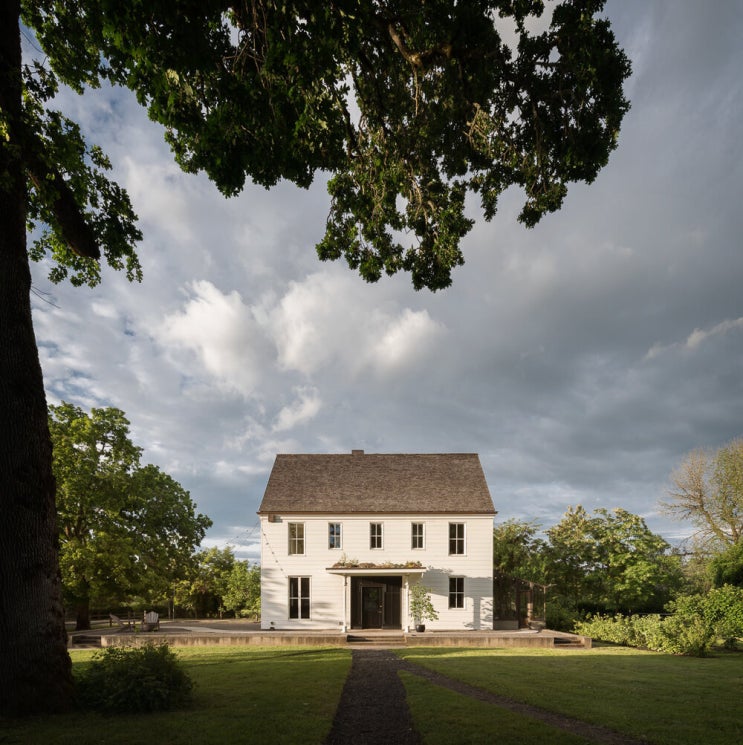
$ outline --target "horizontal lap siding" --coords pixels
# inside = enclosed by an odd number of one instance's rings
[[[492,628],[492,516],[383,516],[365,515],[334,518],[311,516],[282,517],[280,522],[272,523],[262,516],[262,623],[266,629],[272,620],[277,628],[338,628],[343,618],[343,578],[325,571],[340,560],[379,564],[418,561],[427,569],[422,581],[432,589],[432,599],[440,620],[426,623],[430,629],[469,629]],[[288,620],[288,576],[311,576],[311,619]],[[463,522],[466,526],[466,553],[462,556],[449,556],[449,522]],[[465,609],[448,609],[448,576],[465,576]],[[288,525],[291,521],[305,524],[305,556],[288,555]],[[425,549],[411,549],[411,522],[423,522],[425,527]],[[328,522],[340,522],[342,526],[342,548],[328,549]],[[381,522],[383,526],[383,549],[370,549],[370,522]],[[350,599],[347,606],[347,616],[350,616]]]

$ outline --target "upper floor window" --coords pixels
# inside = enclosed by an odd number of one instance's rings
[[[383,523],[370,523],[370,549],[379,549],[383,548]]]
[[[449,608],[464,608],[464,577],[449,577]]]
[[[328,523],[328,547],[331,549],[342,549],[342,540],[341,523]]]
[[[449,523],[449,554],[452,555],[465,554],[465,523]]]
[[[424,549],[424,523],[411,523],[411,549]]]
[[[304,555],[305,551],[305,528],[304,523],[288,523],[289,537],[288,553],[291,555]]]

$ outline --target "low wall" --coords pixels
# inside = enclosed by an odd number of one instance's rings
[[[310,646],[314,645],[333,646],[344,646],[347,642],[346,634],[312,634],[292,633],[292,634],[269,632],[268,633],[228,634],[211,633],[207,634],[172,634],[160,633],[109,635],[101,636],[101,647],[116,646],[139,646],[145,644],[161,644],[166,643],[171,647],[184,646],[242,645],[263,646]]]

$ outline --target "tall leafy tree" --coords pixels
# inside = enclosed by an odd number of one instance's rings
[[[494,571],[496,575],[536,582],[544,582],[545,572],[545,555],[546,545],[544,540],[539,537],[540,527],[536,522],[510,519],[495,526],[493,534]]]
[[[224,610],[232,611],[239,615],[256,617],[260,616],[261,602],[260,565],[256,564],[250,565],[249,561],[236,561],[228,578],[227,586],[223,601]]]
[[[641,517],[619,508],[613,510],[597,509],[592,515],[579,505],[569,509],[558,524],[547,531],[549,543],[548,556],[548,576],[555,586],[554,593],[561,596],[574,606],[612,612],[619,611],[660,610],[681,583],[680,558],[671,554],[669,544],[660,536],[651,532]]]
[[[330,172],[331,214],[318,250],[321,259],[343,258],[369,281],[400,270],[410,271],[414,287],[446,288],[452,269],[463,262],[459,243],[473,223],[463,212],[467,191],[478,194],[487,219],[495,214],[499,194],[511,185],[521,186],[527,195],[520,219],[529,226],[562,204],[570,181],[592,181],[613,150],[627,105],[621,89],[630,67],[601,12],[604,0],[566,0],[555,5],[548,29],[530,34],[528,18],[544,13],[543,0],[431,0],[338,0],[334,2],[251,0],[186,0],[121,3],[110,0],[7,0],[0,4],[0,298],[0,486],[3,514],[0,532],[0,657],[5,663],[0,682],[0,707],[8,711],[63,709],[71,698],[71,675],[65,640],[56,540],[54,486],[44,389],[31,320],[29,258],[53,258],[52,279],[96,283],[101,257],[136,280],[140,273],[134,247],[139,237],[128,196],[105,176],[109,164],[103,152],[85,143],[76,124],[51,108],[58,79],[78,92],[107,80],[130,88],[154,120],[163,124],[176,160],[188,172],[205,171],[225,195],[237,194],[247,178],[268,187],[284,178],[306,187],[318,169]],[[20,21],[34,31],[45,56],[45,66],[22,66]],[[512,50],[504,44],[499,23],[510,24],[517,40]],[[39,240],[26,250],[26,221],[39,227]]]
[[[197,512],[188,492],[172,478],[153,465],[140,466],[141,450],[130,441],[128,421],[121,410],[113,408],[93,409],[89,415],[78,407],[65,403],[50,407],[50,428],[54,451],[54,472],[57,482],[57,500],[60,529],[60,560],[65,598],[76,609],[78,629],[89,629],[91,602],[105,603],[120,602],[130,595],[164,598],[180,567],[185,567],[212,522]]]

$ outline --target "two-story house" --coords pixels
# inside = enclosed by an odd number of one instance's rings
[[[391,628],[408,630],[414,620],[410,618],[408,588],[419,581],[429,588],[438,619],[425,625],[434,630],[476,630],[493,628],[493,573],[492,544],[494,507],[477,454],[366,454],[360,449],[347,454],[277,454],[259,510],[261,530],[261,577],[262,629],[312,629]]]

